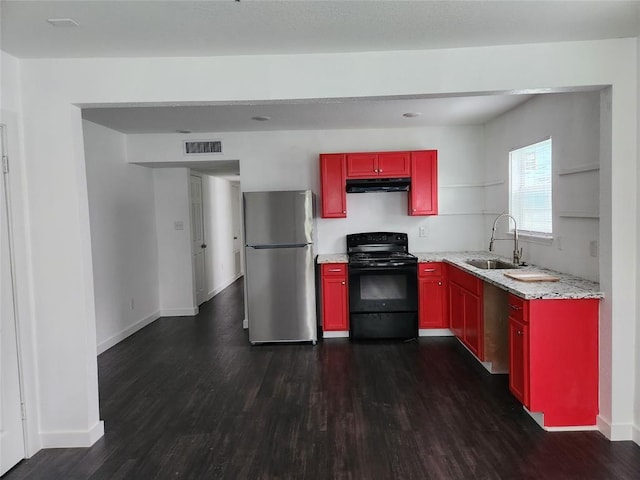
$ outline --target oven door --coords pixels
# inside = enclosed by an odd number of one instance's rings
[[[349,313],[415,312],[418,310],[417,289],[417,264],[402,266],[389,266],[349,268]]]

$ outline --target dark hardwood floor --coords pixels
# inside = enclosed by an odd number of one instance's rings
[[[202,306],[198,316],[183,318],[162,318],[104,353],[98,358],[101,417],[105,422],[105,436],[89,449],[46,449],[12,469],[3,479],[260,479],[640,479],[640,448],[632,442],[610,442],[597,432],[548,433],[539,428],[509,393],[507,375],[488,375],[453,338],[424,338],[410,342],[351,343],[340,338],[315,345],[249,345],[247,332],[243,330],[242,279]]]

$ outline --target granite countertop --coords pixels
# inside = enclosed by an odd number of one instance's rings
[[[345,252],[344,254],[321,254],[317,256],[317,264],[330,263],[348,263],[348,256]]]
[[[468,252],[413,252],[418,258],[418,262],[443,262],[451,264],[485,281],[524,299],[602,299],[604,295],[598,283],[570,275],[531,265],[518,268],[517,272],[546,273],[559,277],[560,281],[548,282],[523,282],[504,276],[505,271],[510,272],[515,270],[487,270],[478,268],[465,263],[469,259],[499,259],[504,261],[511,262],[511,260],[488,252],[466,251]],[[348,256],[344,253],[339,254],[322,254],[317,256],[317,263],[348,263]]]
[[[570,275],[531,265],[518,268],[517,272],[546,273],[559,277],[560,281],[550,282],[525,282],[512,279],[505,276],[505,271],[510,272],[515,270],[487,270],[478,268],[465,263],[469,259],[498,259],[508,262],[512,260],[487,252],[420,252],[415,254],[420,262],[445,262],[455,266],[485,281],[524,299],[602,299],[604,295],[598,283]]]

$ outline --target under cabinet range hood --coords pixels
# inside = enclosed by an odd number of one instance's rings
[[[346,179],[346,192],[348,193],[385,192],[390,192],[409,191],[411,180],[408,176],[401,178],[384,178],[362,179]]]

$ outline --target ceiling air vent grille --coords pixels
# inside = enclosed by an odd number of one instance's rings
[[[222,142],[219,140],[215,140],[211,141],[184,141],[184,155],[199,155],[222,154]]]

